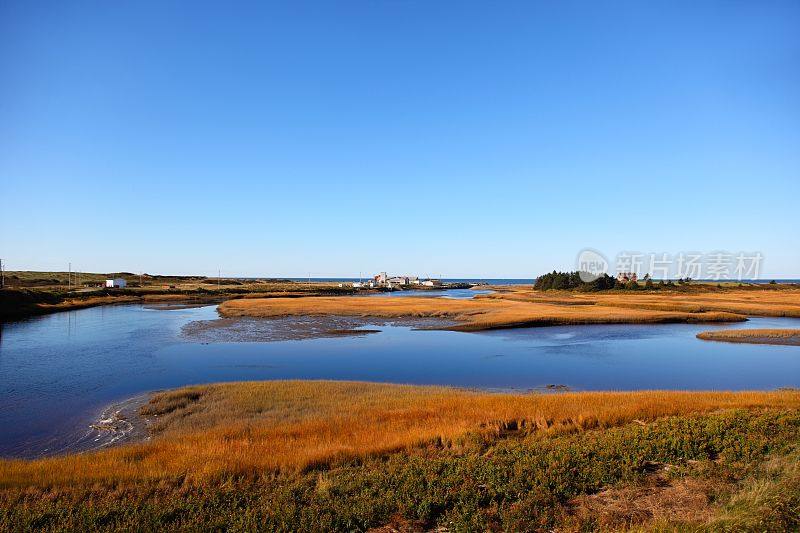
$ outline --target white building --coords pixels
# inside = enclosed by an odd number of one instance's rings
[[[121,278],[116,278],[112,279],[105,279],[105,288],[125,288],[127,284],[125,279]]]
[[[442,281],[438,280],[429,279],[422,282],[422,285],[425,286],[432,287],[437,286],[441,286],[441,282]]]

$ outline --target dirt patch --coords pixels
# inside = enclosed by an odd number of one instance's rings
[[[223,318],[212,320],[191,322],[183,327],[182,335],[189,340],[206,343],[219,342],[267,342],[321,338],[332,338],[346,336],[362,336],[381,332],[374,326],[399,326],[420,329],[440,328],[450,326],[452,322],[436,319],[410,318],[386,320],[369,318],[328,315],[326,316],[290,316],[271,318],[253,318],[249,317],[231,318]]]
[[[671,467],[659,466],[659,471],[648,476],[645,482],[639,485],[608,489],[598,493],[578,497],[571,502],[576,518],[584,523],[592,522],[600,530],[612,530],[625,529],[661,521],[670,522],[703,523],[713,518],[717,510],[712,501],[711,495],[721,489],[719,480],[713,482],[709,480],[690,477],[669,480],[664,474]]]

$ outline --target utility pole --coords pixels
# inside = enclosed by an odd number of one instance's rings
[[[71,290],[71,262],[69,263],[68,272],[68,291]]]
[[[143,273],[144,272],[140,271],[140,288],[144,287],[143,286]]]
[[[221,284],[221,269],[218,269],[218,289],[220,288]]]

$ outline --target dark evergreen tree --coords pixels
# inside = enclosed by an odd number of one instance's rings
[[[555,271],[538,277],[534,285],[534,289],[539,290],[578,290],[590,292],[606,290],[614,288],[616,283],[616,279],[606,274],[602,274],[591,281],[585,282],[581,277],[581,272],[562,272]],[[584,278],[591,278],[592,276],[584,274]]]

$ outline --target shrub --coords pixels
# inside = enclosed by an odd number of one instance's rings
[[[603,274],[592,281],[588,282],[581,280],[581,272],[577,271],[573,272],[559,272],[554,270],[553,272],[537,277],[534,287],[537,290],[580,290],[592,292],[606,290],[614,288],[616,283],[615,279],[607,274]],[[594,277],[591,274],[585,273],[585,278]]]

